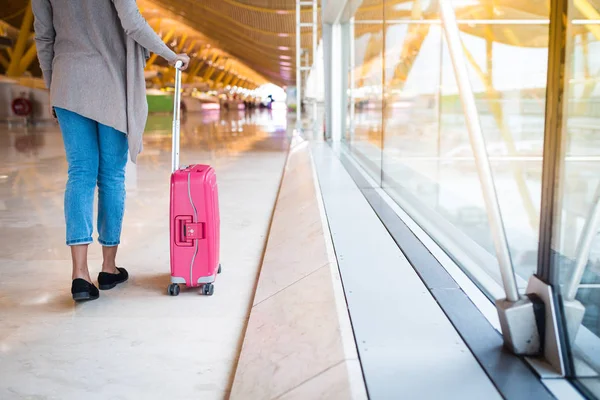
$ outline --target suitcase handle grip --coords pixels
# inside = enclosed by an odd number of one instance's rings
[[[185,223],[184,226],[184,233],[186,241],[200,240],[205,238],[204,231],[204,223]]]
[[[173,122],[172,135],[172,173],[179,169],[180,136],[180,122],[181,100],[181,78],[183,62],[178,60],[175,64],[175,77],[174,100]]]
[[[205,239],[205,223],[192,223],[193,219],[191,215],[186,216],[179,216],[175,218],[175,227],[176,231],[175,236],[175,244],[178,246],[189,247],[193,246],[194,240],[200,240]]]

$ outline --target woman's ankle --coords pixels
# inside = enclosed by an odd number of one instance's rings
[[[72,276],[72,280],[81,279],[82,279],[90,283],[92,282],[92,281],[88,271],[87,275],[86,273],[81,273],[73,272]]]
[[[118,274],[119,272],[116,265],[116,258],[118,249],[118,245],[116,246],[103,246],[102,250],[103,256],[102,272],[114,274]]]
[[[112,262],[114,263],[103,263],[102,268],[102,272],[113,274],[118,274],[119,272],[117,269],[116,263]]]

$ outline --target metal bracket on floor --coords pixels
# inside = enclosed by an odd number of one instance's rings
[[[538,356],[543,353],[545,324],[545,303],[536,293],[532,293],[527,296],[523,297],[516,301],[510,301],[506,299],[501,299],[496,301],[496,305],[503,335],[505,347],[515,354],[519,355]]]
[[[518,355],[542,357],[561,376],[565,375],[565,365],[559,331],[559,325],[554,298],[553,288],[534,275],[530,278],[526,292],[527,296],[513,302],[503,299],[496,302],[500,322],[505,345],[509,350]],[[585,308],[578,300],[563,300],[563,311],[566,324],[567,336],[572,343],[584,318]]]

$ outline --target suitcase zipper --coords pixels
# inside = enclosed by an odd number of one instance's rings
[[[193,223],[197,223],[198,219],[197,214],[197,210],[193,202],[191,191],[191,172],[192,171],[188,172],[188,195],[190,203],[194,212],[194,219]],[[190,286],[193,286],[193,268],[196,256],[197,256],[198,248],[198,240],[194,240],[195,244],[195,248],[193,257],[191,262],[190,269]]]

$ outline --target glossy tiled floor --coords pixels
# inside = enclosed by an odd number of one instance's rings
[[[60,134],[56,126],[32,129],[0,127],[0,399],[42,398],[47,399],[106,399],[181,398],[220,399],[227,395],[239,350],[288,145],[285,114],[220,115],[215,112],[188,116],[183,126],[181,163],[206,162],[215,166],[219,178],[222,221],[222,261],[224,273],[218,279],[214,297],[204,297],[195,292],[183,292],[177,299],[165,295],[169,277],[168,222],[168,179],[170,171],[170,120],[168,116],[150,118],[145,150],[137,166],[129,165],[127,208],[119,260],[131,273],[132,279],[120,289],[102,293],[98,301],[80,305],[73,304],[69,294],[70,272],[69,250],[64,244],[62,201],[66,170]],[[91,246],[90,265],[92,276],[101,268],[100,247],[96,244]]]

